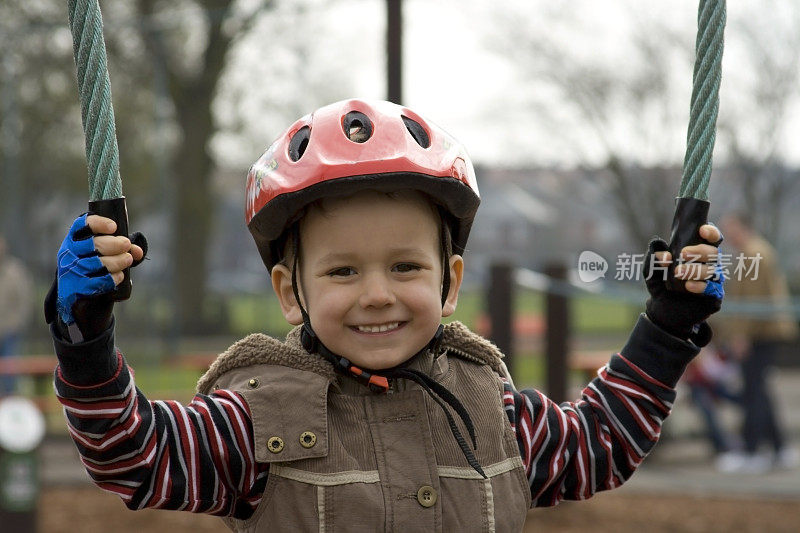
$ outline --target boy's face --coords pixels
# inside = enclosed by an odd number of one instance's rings
[[[368,191],[350,197],[326,201],[322,209],[311,209],[301,224],[301,264],[299,276],[300,293],[314,330],[323,344],[336,354],[346,357],[357,366],[373,369],[391,368],[405,361],[424,347],[435,334],[442,317],[454,312],[463,272],[463,260],[455,255],[450,258],[451,287],[444,308],[441,303],[442,265],[438,216],[422,195],[402,192],[395,197]],[[284,265],[277,265],[272,272],[273,286],[280,299],[284,315],[290,323],[297,325],[303,321],[291,289],[291,273]]]

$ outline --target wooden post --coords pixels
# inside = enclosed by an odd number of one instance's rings
[[[567,377],[570,328],[569,311],[569,297],[551,289],[546,296],[546,323],[545,344],[547,387],[547,395],[555,402],[564,402],[567,398]],[[545,266],[545,274],[552,280],[566,283],[567,269],[565,265],[558,263]]]
[[[387,99],[397,104],[402,104],[402,25],[402,0],[386,0],[387,16],[386,50],[387,54]]]
[[[513,267],[508,263],[493,263],[490,268],[490,281],[488,295],[488,309],[491,327],[489,339],[505,354],[505,362],[512,377],[514,376],[513,334]]]

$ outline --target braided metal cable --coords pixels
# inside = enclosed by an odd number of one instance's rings
[[[68,9],[81,106],[88,171],[90,201],[118,198],[122,197],[122,184],[119,169],[119,156],[104,40],[102,18],[98,0],[68,0]]]
[[[686,152],[684,162],[682,179],[679,192],[679,197],[691,197],[703,200],[708,200],[708,190],[712,167],[712,158],[716,134],[716,123],[718,112],[725,22],[726,18],[726,0],[701,0],[698,13],[698,29],[696,41],[696,57],[694,69]]]

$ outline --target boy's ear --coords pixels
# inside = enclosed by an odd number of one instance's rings
[[[271,280],[273,289],[279,300],[282,312],[286,320],[292,325],[298,325],[302,324],[302,316],[300,308],[293,292],[291,278],[291,272],[285,265],[279,264],[273,267],[271,274]]]
[[[442,316],[447,317],[451,315],[455,312],[457,304],[458,296],[461,284],[463,280],[464,264],[462,256],[455,254],[449,258],[450,278],[450,284],[449,291],[442,310]]]

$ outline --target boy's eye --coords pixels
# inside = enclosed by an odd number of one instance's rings
[[[327,272],[327,276],[338,277],[344,277],[349,276],[355,274],[355,270],[350,267],[338,267]]]
[[[421,268],[420,266],[412,263],[399,263],[393,267],[393,271],[401,273],[406,273],[420,270]]]

